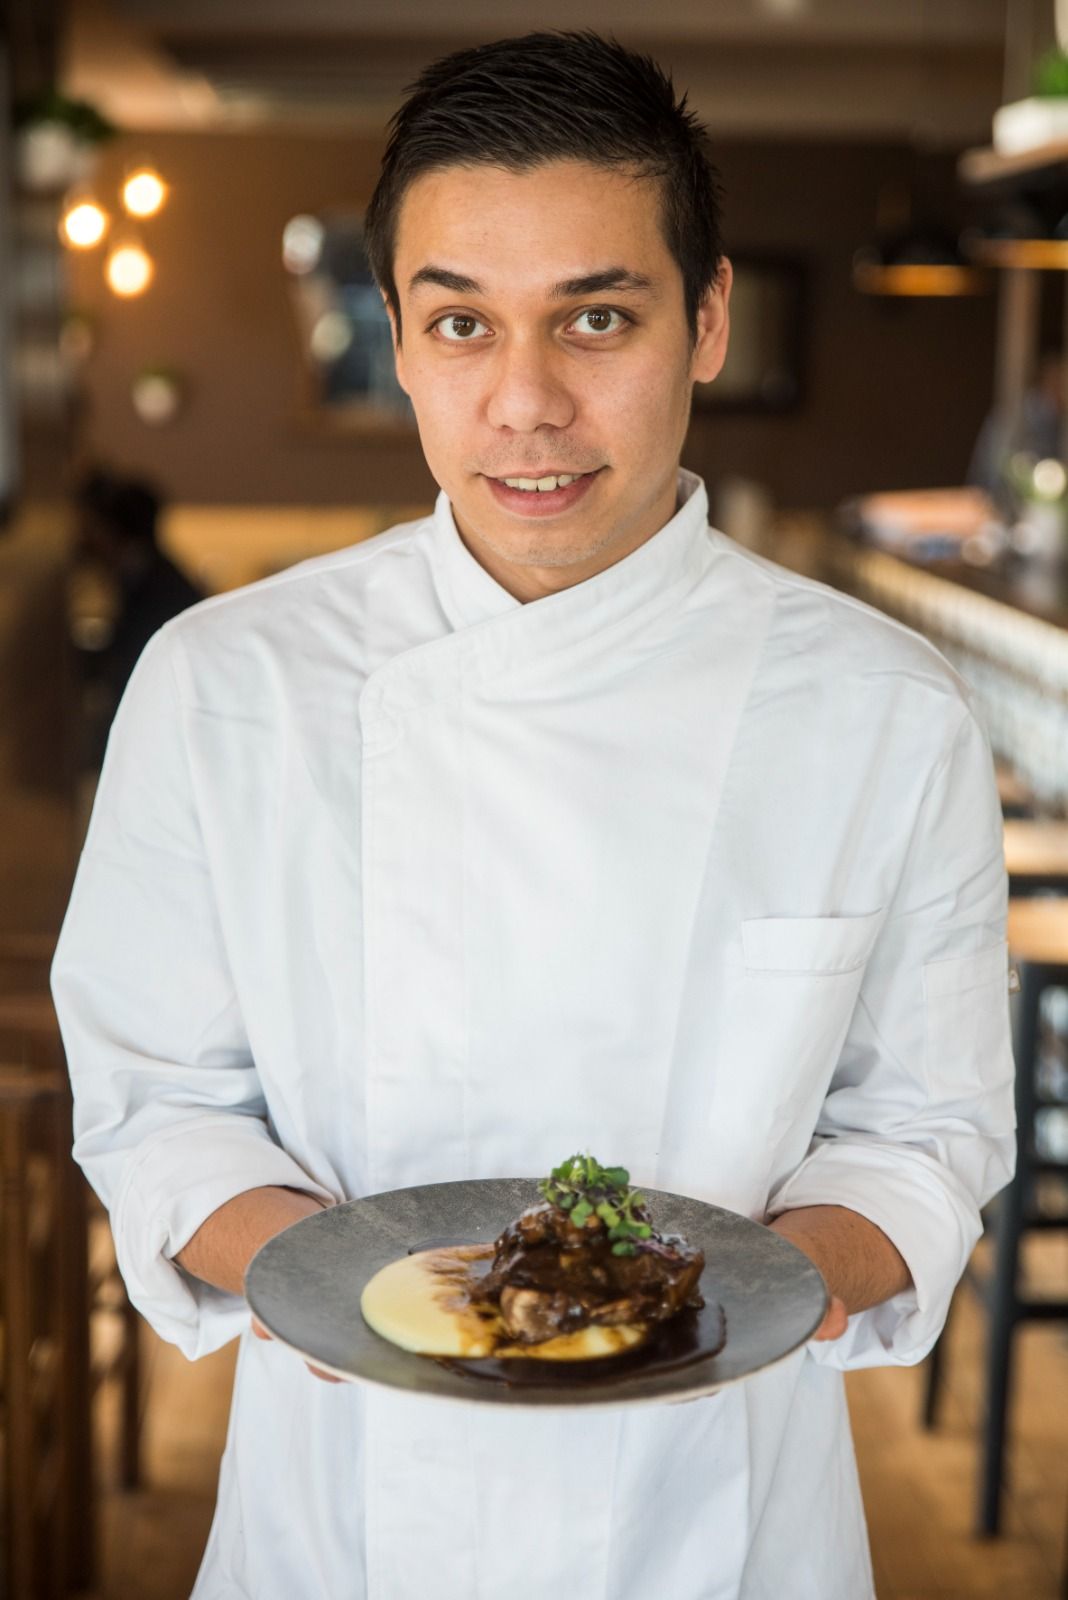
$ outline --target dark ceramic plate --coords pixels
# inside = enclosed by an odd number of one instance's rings
[[[523,1208],[539,1199],[533,1179],[460,1181],[391,1191],[342,1204],[304,1219],[267,1242],[251,1263],[245,1284],[250,1307],[269,1332],[307,1360],[337,1376],[436,1397],[511,1405],[618,1405],[693,1399],[763,1370],[803,1345],[821,1323],[829,1302],[821,1276],[805,1256],[773,1231],[727,1210],[686,1197],[644,1188],[658,1230],[681,1235],[704,1252],[706,1263],[701,1282],[705,1310],[680,1314],[652,1345],[636,1353],[568,1367],[531,1361],[445,1361],[407,1353],[374,1333],[361,1317],[360,1300],[364,1285],[381,1267],[416,1248],[492,1240]]]

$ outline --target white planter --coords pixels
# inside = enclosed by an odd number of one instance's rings
[[[19,186],[30,193],[39,194],[60,193],[73,184],[88,181],[96,164],[96,149],[80,140],[65,123],[39,122],[19,130],[15,142],[15,171]]]
[[[999,154],[1009,156],[1023,153],[1048,144],[1068,141],[1068,97],[1033,97],[1003,106],[995,112],[993,120],[993,145]]]

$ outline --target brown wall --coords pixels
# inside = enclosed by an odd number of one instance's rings
[[[898,145],[747,143],[723,148],[719,158],[726,188],[727,248],[795,252],[809,264],[809,311],[805,333],[807,391],[803,406],[781,418],[727,417],[700,419],[693,426],[686,462],[711,477],[736,472],[771,484],[778,504],[794,507],[832,506],[845,495],[876,488],[925,487],[962,482],[974,441],[992,396],[996,294],[973,298],[889,300],[857,294],[850,281],[853,251],[873,236],[876,198],[886,183],[910,179],[914,170],[912,154]],[[968,216],[955,176],[955,156],[926,156],[919,179],[935,218],[960,221]]]
[[[294,213],[361,206],[370,192],[378,162],[378,144],[338,134],[261,133],[125,135],[104,150],[96,180],[102,199],[112,199],[127,162],[146,147],[173,186],[168,207],[142,230],[157,263],[157,279],[141,299],[120,303],[104,287],[100,251],[70,261],[71,299],[98,316],[97,344],[86,368],[86,448],[117,466],[152,474],[175,500],[222,503],[343,504],[357,501],[412,502],[435,490],[415,440],[322,435],[301,421],[302,374],[279,249],[283,225]],[[695,420],[685,460],[709,477],[735,473],[765,481],[783,506],[827,506],[857,490],[959,482],[992,389],[994,298],[884,303],[857,295],[848,281],[852,253],[872,232],[878,187],[911,171],[911,156],[902,146],[749,142],[721,147],[719,158],[726,185],[728,247],[798,254],[809,266],[810,299],[806,330],[807,388],[803,407],[787,417],[709,416]],[[171,364],[187,375],[191,397],[182,417],[165,428],[146,427],[133,412],[128,387],[139,367]],[[927,160],[924,173],[946,212],[959,206],[951,157]]]

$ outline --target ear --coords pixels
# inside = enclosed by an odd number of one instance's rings
[[[709,382],[719,375],[726,357],[729,339],[729,303],[734,271],[728,258],[722,257],[718,277],[708,288],[698,308],[697,319],[698,336],[691,360],[691,377],[694,381]]]
[[[405,380],[403,350],[399,340],[396,318],[393,310],[385,293],[380,290],[383,303],[390,325],[393,347],[395,371],[398,383],[405,394],[409,393]]]

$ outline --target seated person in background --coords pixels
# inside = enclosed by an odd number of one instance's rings
[[[205,596],[158,547],[157,525],[162,503],[159,493],[146,482],[95,468],[82,479],[74,494],[78,520],[75,556],[102,567],[117,590],[118,609],[110,641],[95,657],[94,679],[107,688],[108,722],[147,640],[166,622]]]

